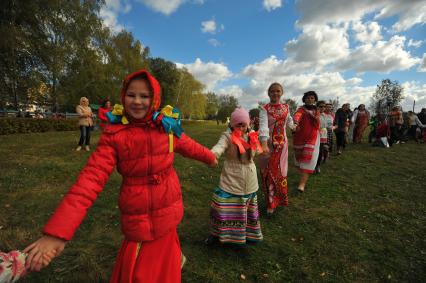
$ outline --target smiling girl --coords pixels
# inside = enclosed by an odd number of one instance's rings
[[[215,156],[206,148],[197,143],[183,133],[178,136],[165,131],[161,119],[163,114],[157,115],[161,100],[159,82],[145,70],[140,70],[125,77],[121,93],[121,100],[124,105],[124,112],[121,118],[122,124],[108,124],[101,135],[98,145],[77,179],[43,229],[44,236],[25,249],[28,254],[26,265],[31,270],[37,271],[48,264],[46,257],[53,253],[57,256],[61,253],[67,242],[71,240],[78,227],[85,217],[88,210],[104,187],[115,166],[123,178],[120,190],[119,206],[121,215],[121,229],[124,235],[124,239],[117,257],[110,282],[181,282],[181,251],[176,229],[183,216],[183,206],[182,195],[178,177],[173,167],[175,151],[188,158],[192,158],[213,166],[217,164]]]

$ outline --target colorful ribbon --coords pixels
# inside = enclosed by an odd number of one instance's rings
[[[179,139],[184,130],[181,127],[180,112],[178,109],[173,107],[169,105],[165,105],[160,112],[156,111],[153,116],[153,120],[158,123],[161,122],[165,132],[169,134],[169,152],[173,152],[173,135],[176,135]]]
[[[118,123],[125,124],[129,124],[129,122],[124,114],[124,108],[123,106],[119,104],[115,104],[113,107],[112,111],[108,112],[106,115],[107,117],[109,122],[113,124],[120,124]]]
[[[240,153],[243,154],[245,153],[247,149],[252,149],[250,150],[255,151],[257,150],[261,154],[262,150],[260,143],[258,139],[258,133],[254,131],[253,131],[248,134],[250,142],[250,143],[246,142],[243,138],[243,134],[241,130],[239,128],[235,128],[237,129],[234,129],[231,135],[231,142],[235,144],[237,146]]]

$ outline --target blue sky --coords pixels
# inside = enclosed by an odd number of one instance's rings
[[[340,103],[349,102],[353,105],[361,103],[369,104],[369,99],[382,79],[387,78],[398,81],[404,88],[405,99],[401,104],[405,110],[411,109],[416,99],[416,112],[426,105],[426,0],[296,0],[107,0],[101,12],[105,25],[116,31],[123,29],[131,31],[142,44],[149,47],[153,57],[161,57],[187,69],[206,86],[206,91],[213,91],[218,94],[231,94],[238,98],[241,105],[247,108],[255,107],[259,101],[267,101],[267,88],[273,82],[283,83],[286,98],[293,98],[300,104],[303,93],[309,90],[315,90],[323,100],[339,98]]]

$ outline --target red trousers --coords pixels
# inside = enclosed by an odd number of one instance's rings
[[[138,243],[125,240],[123,242],[116,260],[111,278],[110,283],[169,283],[181,283],[181,251],[178,236],[176,230],[174,230],[163,237],[153,241]]]

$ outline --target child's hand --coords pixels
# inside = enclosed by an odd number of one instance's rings
[[[210,164],[211,167],[216,167],[218,165],[218,161],[216,157],[213,162],[213,163]]]
[[[26,261],[26,268],[32,271],[39,271],[43,268],[47,266],[54,257],[59,256],[65,247],[66,241],[52,236],[45,235],[38,240],[32,244],[25,248],[24,252],[28,253]]]
[[[266,140],[265,142],[261,142],[262,149],[262,153],[260,154],[264,155],[268,154],[270,152],[269,145],[268,147]]]

